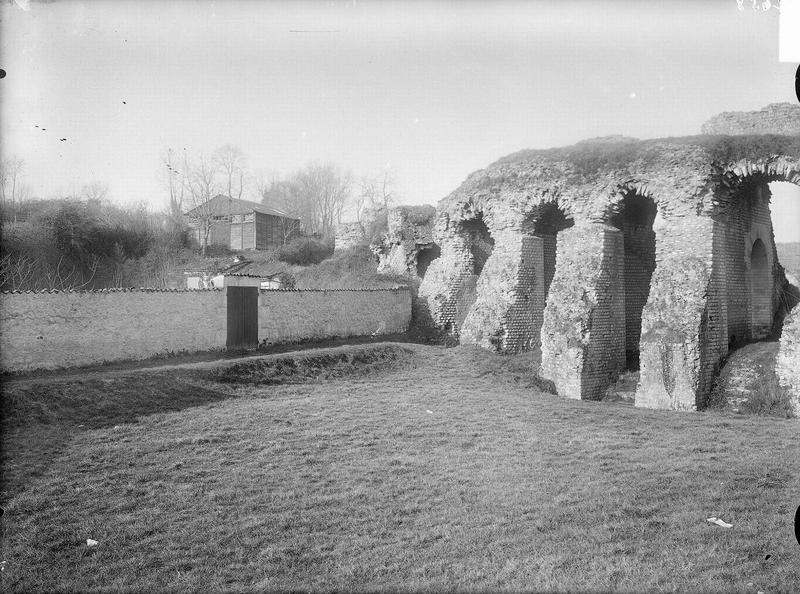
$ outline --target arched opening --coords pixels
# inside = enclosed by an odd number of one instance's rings
[[[463,227],[465,232],[469,237],[469,241],[473,264],[473,274],[479,277],[483,269],[484,265],[491,255],[494,247],[494,241],[483,218],[481,213],[475,218],[464,223]]]
[[[556,269],[557,236],[559,232],[574,225],[574,221],[570,218],[554,203],[546,203],[538,207],[526,216],[522,224],[522,240],[520,244],[519,265],[514,292],[514,300],[507,314],[505,325],[505,351],[513,353],[534,349],[534,358],[540,357],[537,350],[541,342],[541,331],[548,294]]]
[[[416,269],[417,275],[420,279],[424,278],[428,268],[432,261],[438,258],[441,254],[441,250],[438,245],[434,243],[418,252],[416,258]]]
[[[484,220],[481,212],[476,217],[463,223],[461,235],[467,242],[472,263],[471,275],[460,280],[452,294],[453,304],[453,321],[449,331],[459,332],[470,310],[477,298],[477,282],[494,248],[494,241]]]
[[[657,208],[653,200],[632,191],[623,198],[619,211],[610,222],[623,233],[624,259],[625,338],[626,366],[628,370],[635,371],[639,369],[639,352],[643,309],[649,297],[651,277],[656,265],[655,257],[656,241],[653,225],[657,214]]]
[[[800,219],[800,186],[790,182],[770,182],[769,187],[771,196],[770,200],[775,243],[778,249],[778,256],[781,263],[791,272],[797,276],[800,271],[800,227],[798,223]]]
[[[797,223],[800,219],[800,185],[789,182],[771,182],[769,186],[771,197],[771,207],[777,262],[784,270],[788,281],[779,292],[777,306],[773,320],[773,335],[779,337],[782,331],[784,319],[800,300],[800,227]]]
[[[550,285],[555,273],[558,233],[574,225],[573,219],[567,217],[564,213],[556,204],[548,203],[541,207],[533,225],[532,235],[542,239],[542,250],[544,266],[544,299],[546,303]]]
[[[726,223],[726,262],[725,267],[726,289],[728,350],[734,350],[755,340],[761,340],[770,334],[774,312],[773,297],[775,289],[772,266],[774,250],[770,202],[770,189],[764,181],[757,178],[749,178],[744,180],[731,199]]]
[[[725,278],[726,304],[725,313],[728,329],[728,343],[719,350],[709,346],[714,366],[714,383],[707,400],[707,405],[739,411],[764,398],[781,398],[782,391],[777,389],[779,341],[783,330],[784,320],[800,298],[800,293],[784,279],[781,270],[785,255],[787,276],[791,276],[793,244],[800,248],[800,233],[796,222],[800,213],[800,189],[792,183],[769,181],[768,176],[756,174],[739,180],[739,187],[727,198],[724,223],[724,264],[721,269]],[[758,362],[759,374],[752,374],[754,360]],[[755,394],[761,395],[753,401]]]
[[[755,340],[764,338],[770,333],[772,322],[772,279],[766,247],[761,239],[756,239],[752,247],[750,263],[751,321],[751,335]]]

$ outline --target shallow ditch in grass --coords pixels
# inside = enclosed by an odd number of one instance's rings
[[[385,371],[415,367],[415,352],[410,348],[392,344],[384,344],[352,348],[328,350],[324,352],[306,352],[277,357],[250,359],[208,371],[205,375],[205,379],[222,383],[270,385],[363,376]]]
[[[228,360],[180,365],[173,368],[96,372],[77,377],[31,379],[2,385],[0,452],[0,502],[6,502],[32,480],[46,471],[50,464],[78,433],[86,431],[139,422],[141,418],[157,414],[175,412],[239,397],[234,385],[296,384],[313,381],[372,376],[389,371],[416,367],[419,357],[414,348],[392,343],[351,345],[278,355],[264,355],[234,362]]]

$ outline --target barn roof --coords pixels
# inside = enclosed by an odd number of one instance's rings
[[[218,194],[205,203],[193,209],[187,211],[186,215],[190,217],[198,213],[202,208],[202,213],[217,216],[248,214],[253,211],[274,216],[293,219],[298,219],[282,211],[251,201],[233,198],[220,194]]]

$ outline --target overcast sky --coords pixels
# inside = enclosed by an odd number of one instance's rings
[[[567,145],[585,138],[618,133],[641,138],[696,134],[705,120],[720,111],[757,109],[774,102],[793,101],[795,64],[778,62],[778,11],[738,10],[736,0],[489,2],[235,2],[93,0],[82,2],[31,3],[28,10],[3,4],[0,58],[8,76],[0,81],[3,154],[23,157],[27,182],[40,197],[75,192],[91,181],[107,182],[113,199],[122,203],[145,201],[157,209],[166,204],[166,193],[159,180],[160,156],[167,147],[208,152],[225,143],[240,146],[255,172],[287,174],[310,161],[334,161],[358,176],[391,169],[404,203],[434,203],[454,189],[468,174],[516,150]],[[775,198],[777,240],[800,240],[800,191],[792,187]]]

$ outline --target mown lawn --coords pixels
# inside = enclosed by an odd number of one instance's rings
[[[524,373],[524,358],[505,359],[472,349],[402,345],[415,352],[387,365],[391,369],[326,381],[261,386],[213,381],[207,370],[165,370],[84,378],[78,391],[60,383],[7,384],[4,397],[18,408],[4,437],[3,588],[8,591],[97,590],[160,591],[371,590],[591,590],[796,591],[800,586],[800,547],[793,537],[793,515],[800,502],[800,422],[720,413],[679,413],[636,409],[626,404],[570,401],[539,391]],[[729,530],[705,522],[713,515],[734,525]],[[50,411],[42,409],[47,393],[57,402]],[[87,548],[87,537],[100,543]]]

